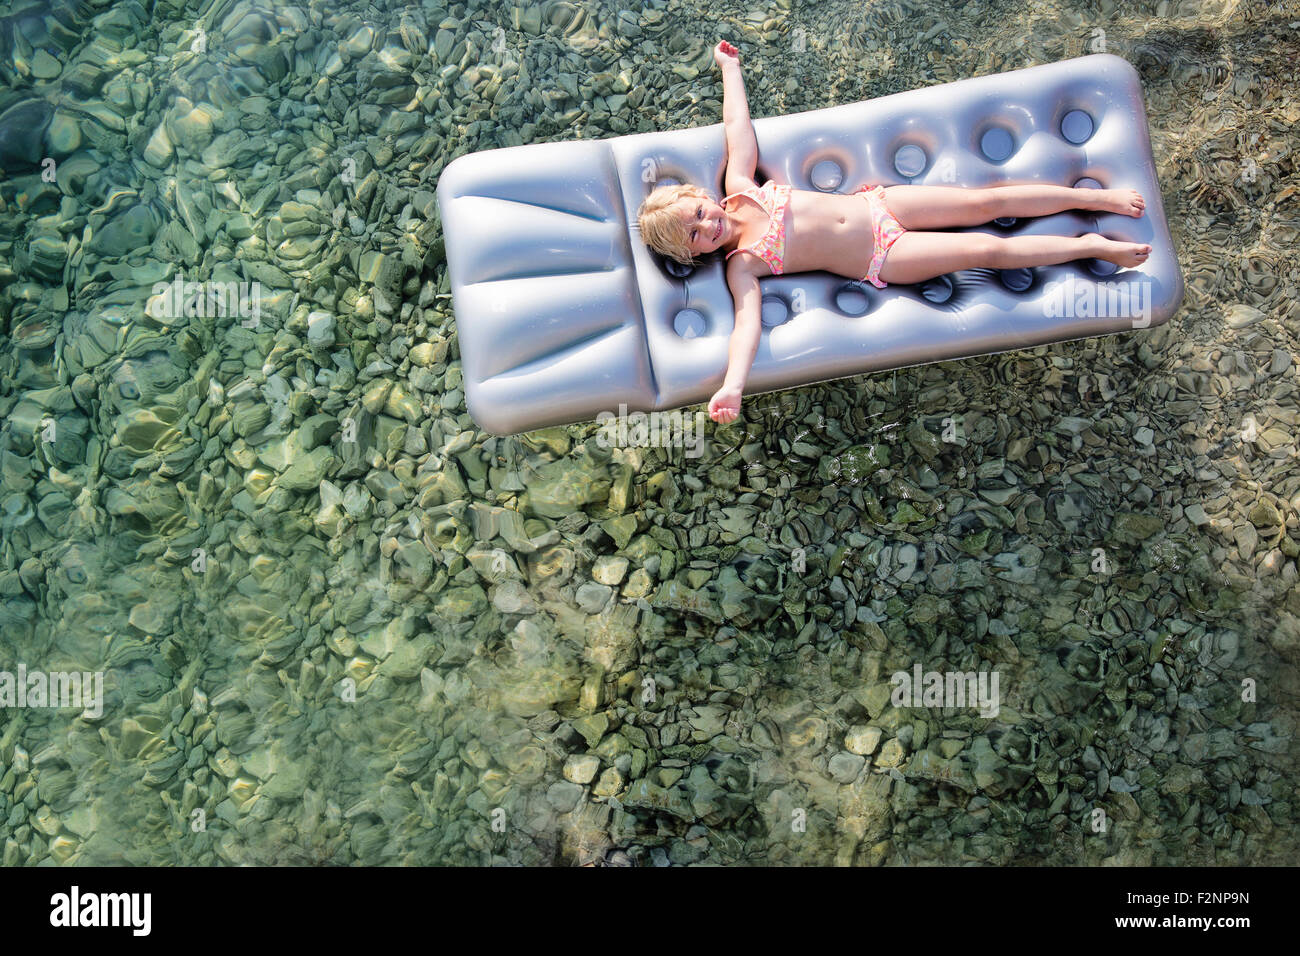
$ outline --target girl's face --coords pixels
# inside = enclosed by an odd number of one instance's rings
[[[732,227],[728,216],[723,207],[713,200],[687,196],[677,202],[679,214],[688,231],[688,248],[693,256],[710,253],[724,245],[731,237]]]

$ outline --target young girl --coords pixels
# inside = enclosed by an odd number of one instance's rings
[[[888,282],[913,284],[951,272],[973,268],[1015,269],[1094,257],[1132,268],[1147,260],[1151,245],[1110,240],[1094,232],[1081,236],[1000,236],[924,231],[982,224],[1001,217],[1038,217],[1069,209],[1088,209],[1141,217],[1146,203],[1135,190],[1074,188],[1054,185],[1017,185],[977,188],[906,185],[863,187],[849,195],[797,190],[768,181],[759,189],[753,177],[757,162],[757,143],[749,115],[737,49],[724,40],[713,51],[723,75],[725,128],[728,153],[725,186],[729,194],[720,203],[698,185],[673,185],[656,188],[637,210],[641,236],[654,251],[690,266],[696,256],[726,248],[726,278],[737,308],[725,381],[709,402],[710,418],[725,425],[738,417],[743,389],[758,347],[761,329],[760,276],[819,270],[868,281],[880,289]]]

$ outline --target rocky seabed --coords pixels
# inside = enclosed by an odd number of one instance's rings
[[[976,12],[726,10],[727,37],[743,47],[753,115],[805,109],[1088,52],[1089,16],[1103,16],[1108,43],[1142,70],[1165,203],[1188,283],[1184,309],[1165,327],[747,398],[741,420],[709,429],[703,457],[672,448],[603,447],[592,425],[486,437],[467,415],[434,188],[446,162],[476,149],[718,122],[722,90],[709,56],[722,12],[657,1],[634,11],[572,3],[272,4],[263,0],[18,2],[0,20],[0,53],[0,666],[105,672],[103,715],[31,707],[0,710],[0,839],[3,865],[93,864],[1294,863],[1300,527],[1296,171],[1288,145],[1299,107],[1282,90],[1297,40],[1271,13],[1170,9],[1150,21],[1125,13],[1011,12],[1002,37],[980,43]],[[997,671],[1001,708],[895,706],[891,674],[924,671]],[[183,284],[233,291],[221,312]]]

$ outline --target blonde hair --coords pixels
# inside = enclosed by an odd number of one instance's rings
[[[679,215],[672,212],[670,207],[681,199],[689,196],[709,200],[713,198],[706,190],[694,184],[660,186],[651,192],[637,210],[638,227],[643,240],[655,251],[684,265],[692,266],[696,264],[689,249],[689,230],[682,223]]]

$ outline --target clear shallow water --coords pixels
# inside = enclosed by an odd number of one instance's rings
[[[1294,264],[1295,5],[1000,5],[988,10],[841,4],[619,9],[613,6],[172,5],[11,6],[4,19],[0,391],[0,669],[103,672],[102,714],[32,707],[0,709],[0,816],[4,863],[1144,863],[1293,863],[1297,616],[1296,317]],[[746,400],[743,421],[710,430],[702,458],[671,448],[599,450],[593,424],[487,439],[466,416],[433,188],[450,158],[494,146],[717,123],[722,106],[709,51],[720,35],[740,45],[754,117],[809,109],[1104,50],[1126,56],[1142,73],[1164,201],[1188,286],[1182,311],[1161,329],[858,378]],[[998,673],[998,716],[969,707],[894,706],[889,676],[921,670]],[[147,311],[154,283],[260,281],[258,320]],[[962,441],[937,441],[953,415]]]

